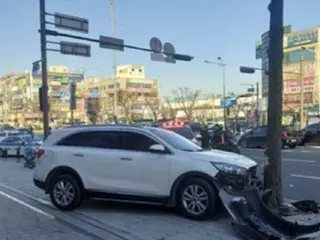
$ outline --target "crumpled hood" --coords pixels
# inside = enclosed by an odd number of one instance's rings
[[[229,152],[217,150],[209,150],[211,151],[193,152],[190,156],[195,159],[208,161],[213,162],[218,162],[230,164],[233,164],[247,169],[257,165],[257,163],[253,160],[243,155],[241,155]]]

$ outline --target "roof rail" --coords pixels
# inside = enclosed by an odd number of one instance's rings
[[[141,128],[141,126],[140,125],[130,124],[98,124],[94,125],[74,125],[63,127],[66,128],[74,128],[89,127],[93,127],[91,128],[98,127],[137,127]]]

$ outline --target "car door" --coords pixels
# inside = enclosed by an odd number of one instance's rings
[[[65,159],[68,165],[75,169],[83,179],[85,186],[88,190],[108,192],[119,192],[122,188],[122,180],[114,177],[118,174],[115,170],[115,165],[119,164],[120,158],[123,154],[118,151],[122,148],[121,139],[121,134],[120,129],[111,131],[103,130],[87,130],[73,134],[58,143],[60,152],[55,151],[55,155],[61,159]]]
[[[252,130],[251,139],[251,145],[255,147],[264,147],[266,146],[267,138],[267,127],[265,126],[259,126],[261,127],[256,127]]]
[[[123,186],[127,186],[127,191],[129,194],[153,197],[162,197],[167,195],[168,191],[168,183],[169,171],[172,159],[171,154],[161,153],[153,153],[149,151],[150,145],[159,144],[155,138],[143,132],[139,132],[126,130],[123,133],[123,146],[122,155],[117,166],[116,172],[121,172],[120,176],[123,181]]]
[[[24,154],[23,153],[23,140],[19,137],[14,136],[10,136],[8,137],[1,142],[5,145],[5,149],[7,150],[7,154],[10,155],[16,156],[17,154],[18,148],[20,151],[20,155]]]

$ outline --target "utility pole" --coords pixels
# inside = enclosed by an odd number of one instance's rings
[[[116,66],[116,51],[114,50],[112,50],[112,60],[113,64],[112,66],[113,70],[114,86],[114,116],[116,119],[117,122],[118,114],[118,89],[117,82],[118,84],[116,73],[117,75]],[[110,7],[111,13],[111,23],[112,33],[112,37],[115,37],[116,33],[115,32],[115,0],[110,0],[111,9]]]
[[[47,52],[46,29],[46,21],[45,16],[46,18],[45,0],[40,0],[40,36],[41,52],[42,84],[41,90],[42,92],[40,101],[43,107],[43,120],[44,138],[47,138],[49,134],[49,113],[48,94],[47,63]]]
[[[259,126],[259,94],[260,96],[259,89],[259,82],[256,82],[256,100],[257,98],[256,102],[257,100],[256,109],[256,125]]]
[[[226,65],[222,63],[221,66],[222,66],[222,70],[223,86],[223,98],[225,101],[226,97],[226,86],[225,71],[225,67]],[[226,131],[227,128],[227,109],[228,108],[224,107],[224,111],[223,115],[224,119],[224,127]]]
[[[303,64],[304,58],[302,55],[300,58],[300,130],[302,130],[304,126],[304,75]]]
[[[283,48],[283,22],[284,0],[271,0],[271,4],[269,4],[270,18],[269,45],[268,53],[269,59],[269,72],[268,119],[267,141],[268,155],[268,161],[265,166],[264,173],[264,190],[270,190],[270,194],[267,199],[267,204],[270,206],[280,208],[283,202],[282,187],[282,171],[281,150],[282,146],[281,135],[282,111],[282,70]]]

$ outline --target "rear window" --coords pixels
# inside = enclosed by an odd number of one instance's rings
[[[189,128],[171,128],[167,130],[170,130],[188,139],[189,139],[189,140],[194,138],[192,130]]]

